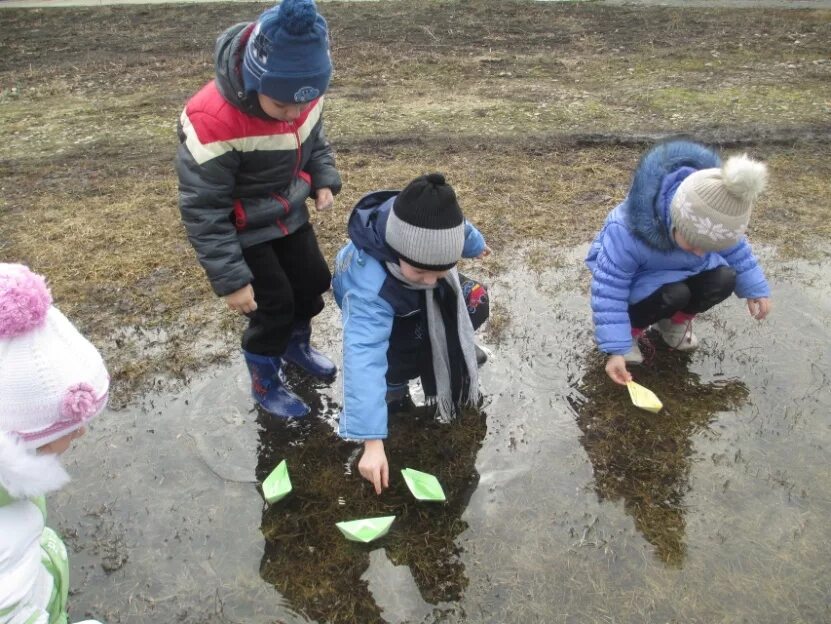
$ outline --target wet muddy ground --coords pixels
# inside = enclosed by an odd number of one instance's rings
[[[592,344],[582,247],[559,255],[540,250],[524,260],[537,265],[543,253],[549,267],[541,272],[520,264],[491,280],[497,323],[482,336],[493,357],[482,371],[487,400],[482,414],[467,413],[456,425],[436,424],[424,408],[412,408],[392,419],[390,450],[392,488],[378,499],[356,473],[354,446],[337,441],[332,432],[339,391],[291,378],[315,411],[305,422],[267,429],[259,423],[247,394],[247,378],[240,360],[211,369],[175,394],[147,396],[139,406],[104,415],[68,459],[75,481],[51,501],[52,521],[69,537],[73,566],[71,615],[93,614],[109,622],[306,622],[819,622],[831,619],[831,528],[831,474],[827,457],[831,439],[829,372],[831,368],[831,262],[783,262],[764,252],[776,307],[768,322],[751,321],[742,302],[734,298],[696,322],[703,348],[689,357],[666,351],[655,336],[655,359],[634,375],[662,399],[666,408],[656,415],[631,407],[626,391],[607,380]],[[335,521],[393,513],[397,518],[389,535],[369,547],[346,542],[334,527]],[[406,492],[398,469],[407,466],[438,474],[449,497],[446,505],[417,504]],[[264,506],[256,484],[283,458],[287,459],[295,491],[272,507]],[[338,320],[330,305],[316,330],[331,353],[337,350]]]
[[[831,15],[827,10],[757,10],[618,7],[606,3],[448,2],[411,1],[321,5],[331,27],[336,70],[327,107],[327,128],[346,182],[335,211],[311,217],[327,259],[343,244],[349,207],[368,189],[399,187],[425,169],[451,171],[466,213],[485,232],[495,254],[469,271],[491,283],[496,307],[483,339],[494,355],[483,371],[487,404],[454,426],[437,425],[423,409],[408,409],[392,423],[392,489],[379,500],[354,472],[355,450],[331,434],[341,391],[292,378],[315,412],[302,426],[264,429],[252,408],[243,364],[235,354],[240,324],[210,292],[179,224],[172,160],[176,144],[175,123],[185,99],[212,76],[211,46],[218,31],[260,13],[263,4],[216,4],[1,11],[0,19],[0,253],[48,275],[58,304],[101,349],[113,376],[113,407],[67,457],[75,482],[50,501],[51,522],[66,537],[72,551],[72,616],[94,615],[106,622],[624,622],[818,622],[831,620],[829,576],[829,321],[828,197]],[[551,254],[586,241],[626,191],[632,169],[647,143],[676,132],[749,153],[769,163],[772,188],[754,213],[752,240],[772,246],[766,257],[777,307],[770,321],[758,326],[736,300],[698,323],[705,345],[689,359],[662,351],[636,377],[662,397],[667,409],[656,416],[631,408],[625,391],[608,383],[592,344],[581,250]],[[398,517],[389,536],[370,548],[346,543],[333,526],[338,520],[381,514]],[[404,490],[397,469],[407,466],[436,473],[450,496],[447,506],[416,505]],[[256,483],[285,457],[296,489],[290,498],[265,508]],[[330,304],[315,331],[331,354],[339,349],[337,314]],[[530,240],[540,247],[517,253]]]

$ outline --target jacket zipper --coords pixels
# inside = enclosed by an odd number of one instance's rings
[[[302,159],[302,145],[299,134],[298,129],[295,124],[293,128],[294,137],[295,137],[297,148],[297,159],[293,174],[293,177],[298,177],[300,170]]]
[[[273,192],[271,196],[283,205],[286,218],[289,214],[291,209],[289,202],[283,197]],[[280,228],[284,236],[289,234],[288,229],[284,223],[280,218],[276,218],[276,223]]]
[[[297,147],[296,151],[297,155],[297,159],[293,171],[293,177],[298,177],[300,173],[300,169],[302,160],[302,144],[297,126],[293,124],[293,132]],[[272,196],[283,205],[286,217],[290,214],[291,207],[288,201],[280,195],[273,193]],[[283,221],[279,218],[276,218],[276,223],[280,228],[284,236],[289,234],[288,229]]]
[[[238,231],[244,230],[247,225],[247,216],[244,209],[241,199],[236,199],[234,202],[234,220],[235,226]]]

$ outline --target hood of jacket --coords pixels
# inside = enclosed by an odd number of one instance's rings
[[[397,190],[383,190],[369,193],[363,196],[354,207],[348,222],[348,236],[356,247],[382,263],[387,262],[397,263],[399,259],[397,255],[386,242],[386,237],[385,233],[387,220],[395,197],[401,192]]]
[[[242,75],[241,68],[247,42],[255,26],[254,22],[237,24],[227,29],[217,38],[214,53],[216,84],[219,91],[224,98],[233,105],[250,115],[267,120],[273,120],[262,110],[255,92],[246,92]]]
[[[636,237],[652,247],[667,252],[677,247],[673,238],[669,207],[676,190],[683,180],[695,171],[721,166],[721,159],[714,151],[700,144],[689,141],[677,140],[660,144],[653,148],[643,156],[635,172],[630,190],[622,206],[627,227]]]
[[[57,455],[47,454],[40,455],[35,452],[25,448],[9,435],[0,431],[0,505],[4,499],[20,499],[40,496],[60,488],[70,480]]]

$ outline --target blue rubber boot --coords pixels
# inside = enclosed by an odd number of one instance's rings
[[[337,373],[337,367],[331,360],[310,345],[311,326],[309,322],[295,324],[288,344],[283,355],[283,359],[297,366],[314,377],[327,381],[333,380]]]
[[[282,361],[280,357],[264,356],[243,351],[251,378],[252,386],[252,396],[262,409],[271,415],[283,418],[297,418],[305,416],[310,412],[310,408],[284,385],[284,378],[281,372]]]

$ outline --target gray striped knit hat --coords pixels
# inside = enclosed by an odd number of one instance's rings
[[[448,270],[457,264],[461,257],[464,244],[464,218],[453,189],[441,173],[431,173],[415,179],[396,196],[386,224],[386,242],[398,256],[406,262],[420,269],[439,271]]]

